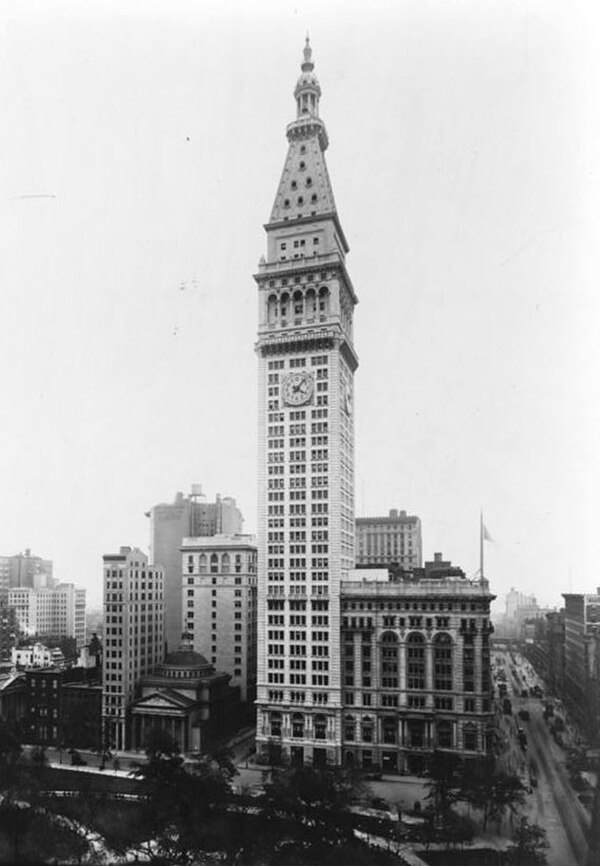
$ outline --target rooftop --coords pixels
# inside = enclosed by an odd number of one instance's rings
[[[406,580],[405,581],[373,580],[366,579],[342,581],[341,588],[342,596],[347,598],[365,596],[389,599],[400,597],[447,596],[468,596],[492,599],[496,597],[490,592],[488,581],[471,580],[464,578],[440,578],[436,579]]]

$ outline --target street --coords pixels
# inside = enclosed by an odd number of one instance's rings
[[[505,654],[505,668],[509,673],[507,681],[512,702],[513,716],[504,715],[503,728],[508,736],[506,759],[508,768],[520,774],[527,785],[532,777],[537,778],[537,785],[527,797],[524,812],[532,823],[536,823],[546,830],[549,844],[548,857],[549,866],[582,866],[585,862],[587,847],[586,831],[590,823],[589,815],[570,786],[568,775],[564,765],[565,753],[555,742],[543,717],[543,701],[534,697],[521,697],[523,687],[530,693],[537,680],[526,663],[517,655],[517,669],[521,676],[520,680],[515,678],[509,654]],[[524,751],[518,743],[517,727],[522,727],[526,734],[528,748]],[[529,712],[529,719],[518,718],[521,710]]]

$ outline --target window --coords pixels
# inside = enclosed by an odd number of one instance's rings
[[[452,724],[449,720],[439,720],[437,723],[437,742],[438,748],[453,748]]]
[[[326,717],[322,715],[316,715],[314,723],[314,731],[315,739],[326,739],[326,725],[327,727]]]
[[[475,751],[477,748],[477,726],[471,723],[468,723],[463,726],[463,745],[465,750],[470,751]]]
[[[271,736],[281,737],[281,714],[278,712],[272,712],[270,719],[270,732]]]
[[[407,667],[408,671],[407,684],[407,688],[413,690],[423,690],[425,687],[425,644],[424,637],[418,633],[412,633],[408,635],[407,644]]]
[[[383,742],[386,744],[393,744],[397,742],[397,725],[395,719],[392,717],[385,717],[382,724]]]
[[[453,686],[453,648],[451,636],[446,633],[440,633],[435,636],[434,641],[434,687],[436,691],[451,691]]]

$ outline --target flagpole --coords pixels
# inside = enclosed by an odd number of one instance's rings
[[[480,512],[480,579],[483,583],[484,577],[484,541],[483,520],[482,509]]]

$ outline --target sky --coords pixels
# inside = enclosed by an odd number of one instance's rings
[[[321,113],[329,133],[328,165],[341,221],[351,249],[346,263],[360,301],[355,313],[355,343],[360,361],[355,387],[357,515],[385,514],[393,507],[421,516],[425,558],[439,550],[471,575],[478,569],[480,510],[493,541],[485,545],[485,572],[501,602],[512,585],[555,607],[563,592],[592,591],[600,582],[600,426],[599,379],[600,30],[593,2],[428,0],[205,2],[142,0],[63,2],[0,2],[0,479],[0,554],[30,550],[54,561],[55,576],[88,588],[89,605],[102,603],[102,556],[126,544],[148,549],[148,509],[199,482],[210,500],[218,493],[237,498],[249,533],[256,529],[256,362],[257,290],[252,276],[266,247],[265,230],[286,154],[285,126],[296,115],[293,94],[307,30],[322,90]]]

